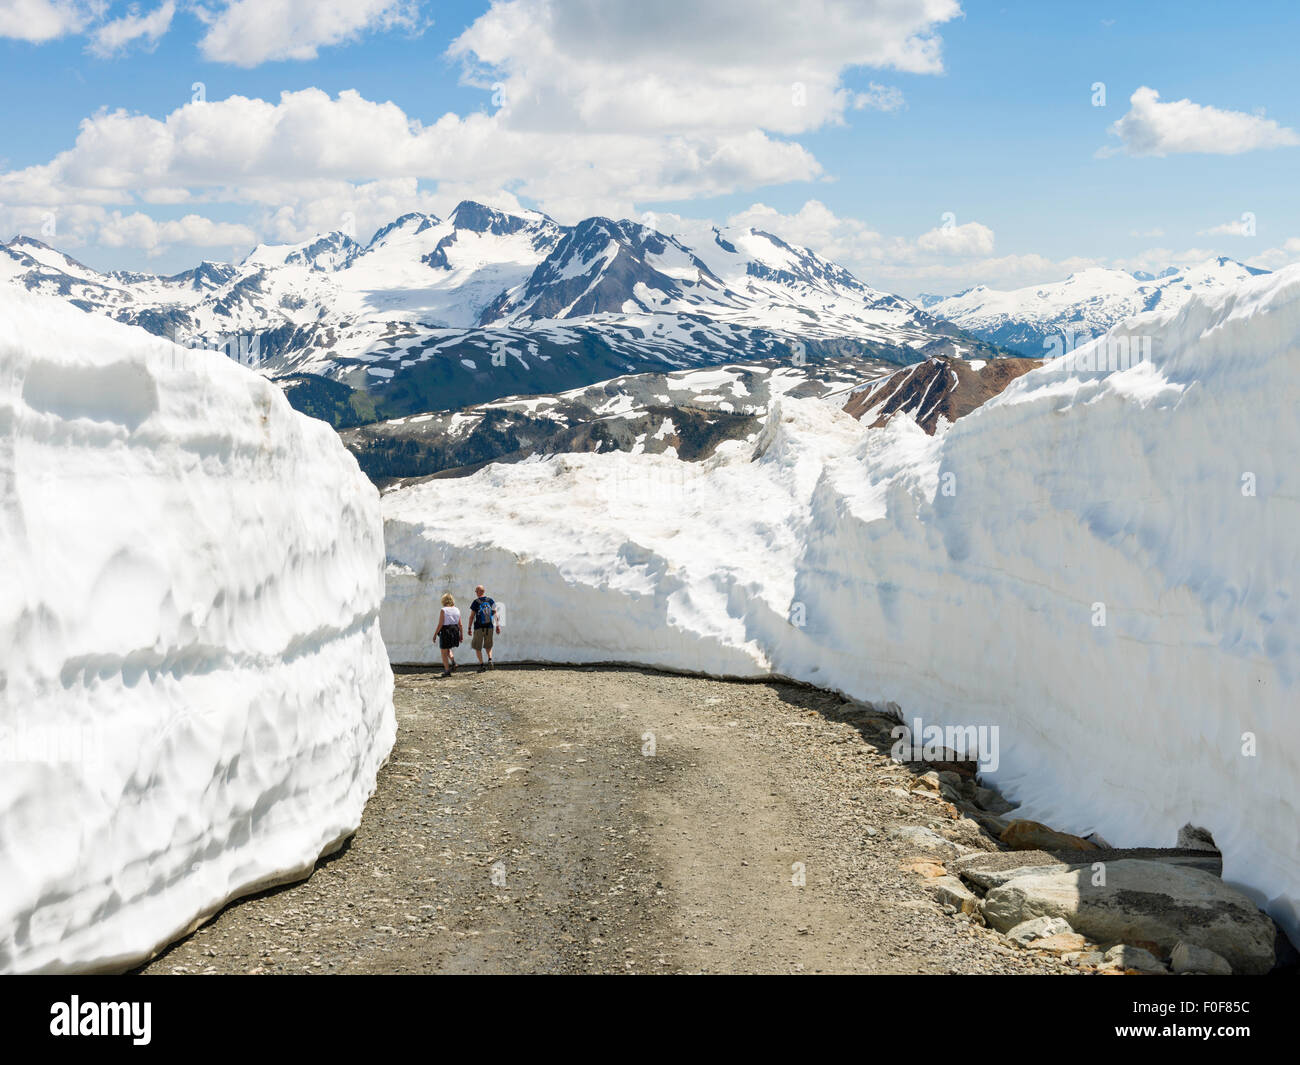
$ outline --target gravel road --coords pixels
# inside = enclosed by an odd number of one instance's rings
[[[517,666],[441,679],[428,670],[397,670],[398,740],[355,838],[304,881],[237,902],[140,970],[147,973],[780,972],[1016,973],[1073,971],[1055,959],[1010,949],[993,933],[943,909],[904,864],[918,855],[914,846],[888,837],[893,827],[920,824],[972,847],[993,848],[931,798],[905,790],[917,771],[888,760],[888,741],[839,697],[789,684],[718,681],[629,668]]]

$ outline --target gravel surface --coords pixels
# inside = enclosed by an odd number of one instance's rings
[[[907,789],[922,768],[892,764],[879,722],[837,696],[789,684],[719,681],[630,668],[518,666],[482,675],[464,668],[446,681],[427,670],[397,670],[398,740],[355,838],[304,881],[237,902],[140,970],[147,973],[718,972],[1072,973],[1059,960],[1010,948],[998,935],[940,907],[920,874],[902,867],[928,853],[888,835],[898,826],[925,826],[969,848],[994,849],[991,841],[939,799]]]

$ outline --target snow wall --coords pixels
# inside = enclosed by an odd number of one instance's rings
[[[381,624],[394,662],[434,662],[430,640],[438,594],[449,587],[464,603],[479,580],[507,609],[500,657],[571,662],[616,661],[731,675],[783,674],[864,699],[897,701],[910,722],[997,727],[998,768],[986,774],[1031,817],[1079,834],[1098,832],[1116,846],[1171,845],[1186,822],[1209,828],[1224,854],[1225,879],[1245,889],[1297,938],[1300,885],[1300,601],[1295,584],[1300,568],[1300,266],[1248,282],[1209,303],[1197,298],[1176,313],[1136,317],[1064,362],[1029,373],[984,407],[930,439],[904,416],[871,431],[817,400],[787,401],[772,410],[757,448],[734,443],[701,465],[661,456],[573,455],[485,469],[465,480],[429,482],[384,496],[389,577]],[[1137,364],[1121,370],[1125,342]]]
[[[0,620],[0,972],[119,969],[144,959],[234,897],[307,873],[317,858],[354,832],[394,738],[392,675],[377,623],[384,582],[379,497],[328,425],[297,414],[274,385],[217,353],[191,351],[52,300],[0,289],[0,534],[4,563]]]

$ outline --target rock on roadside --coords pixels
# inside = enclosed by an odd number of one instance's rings
[[[1091,869],[1021,876],[989,891],[983,903],[986,922],[1003,933],[1028,920],[1042,916],[1065,918],[1074,929],[1097,943],[1154,942],[1166,956],[1181,942],[1211,950],[1225,959],[1236,973],[1266,974],[1274,964],[1274,928],[1271,920],[1244,895],[1204,871],[1138,860],[1124,860],[1104,864],[1105,882],[1099,886]]]

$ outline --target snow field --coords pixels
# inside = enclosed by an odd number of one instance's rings
[[[1300,604],[1293,587],[1300,565],[1300,499],[1292,457],[1300,451],[1300,268],[1290,268],[1116,327],[1110,336],[1154,336],[1151,359],[1120,371],[1063,371],[1050,365],[1026,375],[982,408],[931,438],[905,417],[870,431],[820,401],[783,399],[773,404],[757,448],[729,442],[707,463],[685,464],[653,455],[574,455],[487,469],[456,483],[456,498],[474,501],[475,521],[445,507],[447,485],[430,481],[383,497],[389,569],[382,627],[393,661],[433,661],[431,604],[445,587],[463,596],[479,580],[509,611],[502,657],[572,662],[613,661],[732,675],[783,674],[864,699],[893,701],[928,724],[994,726],[999,766],[988,775],[1028,816],[1118,845],[1171,845],[1186,822],[1209,828],[1224,855],[1224,879],[1243,887],[1296,937],[1300,930],[1299,720]]]
[[[238,895],[300,874],[354,831],[395,736],[391,669],[378,631],[383,549],[378,497],[328,425],[296,414],[276,387],[219,354],[187,350],[48,299],[0,290],[0,538],[8,565],[0,612],[0,972],[120,969],[138,962]]]

